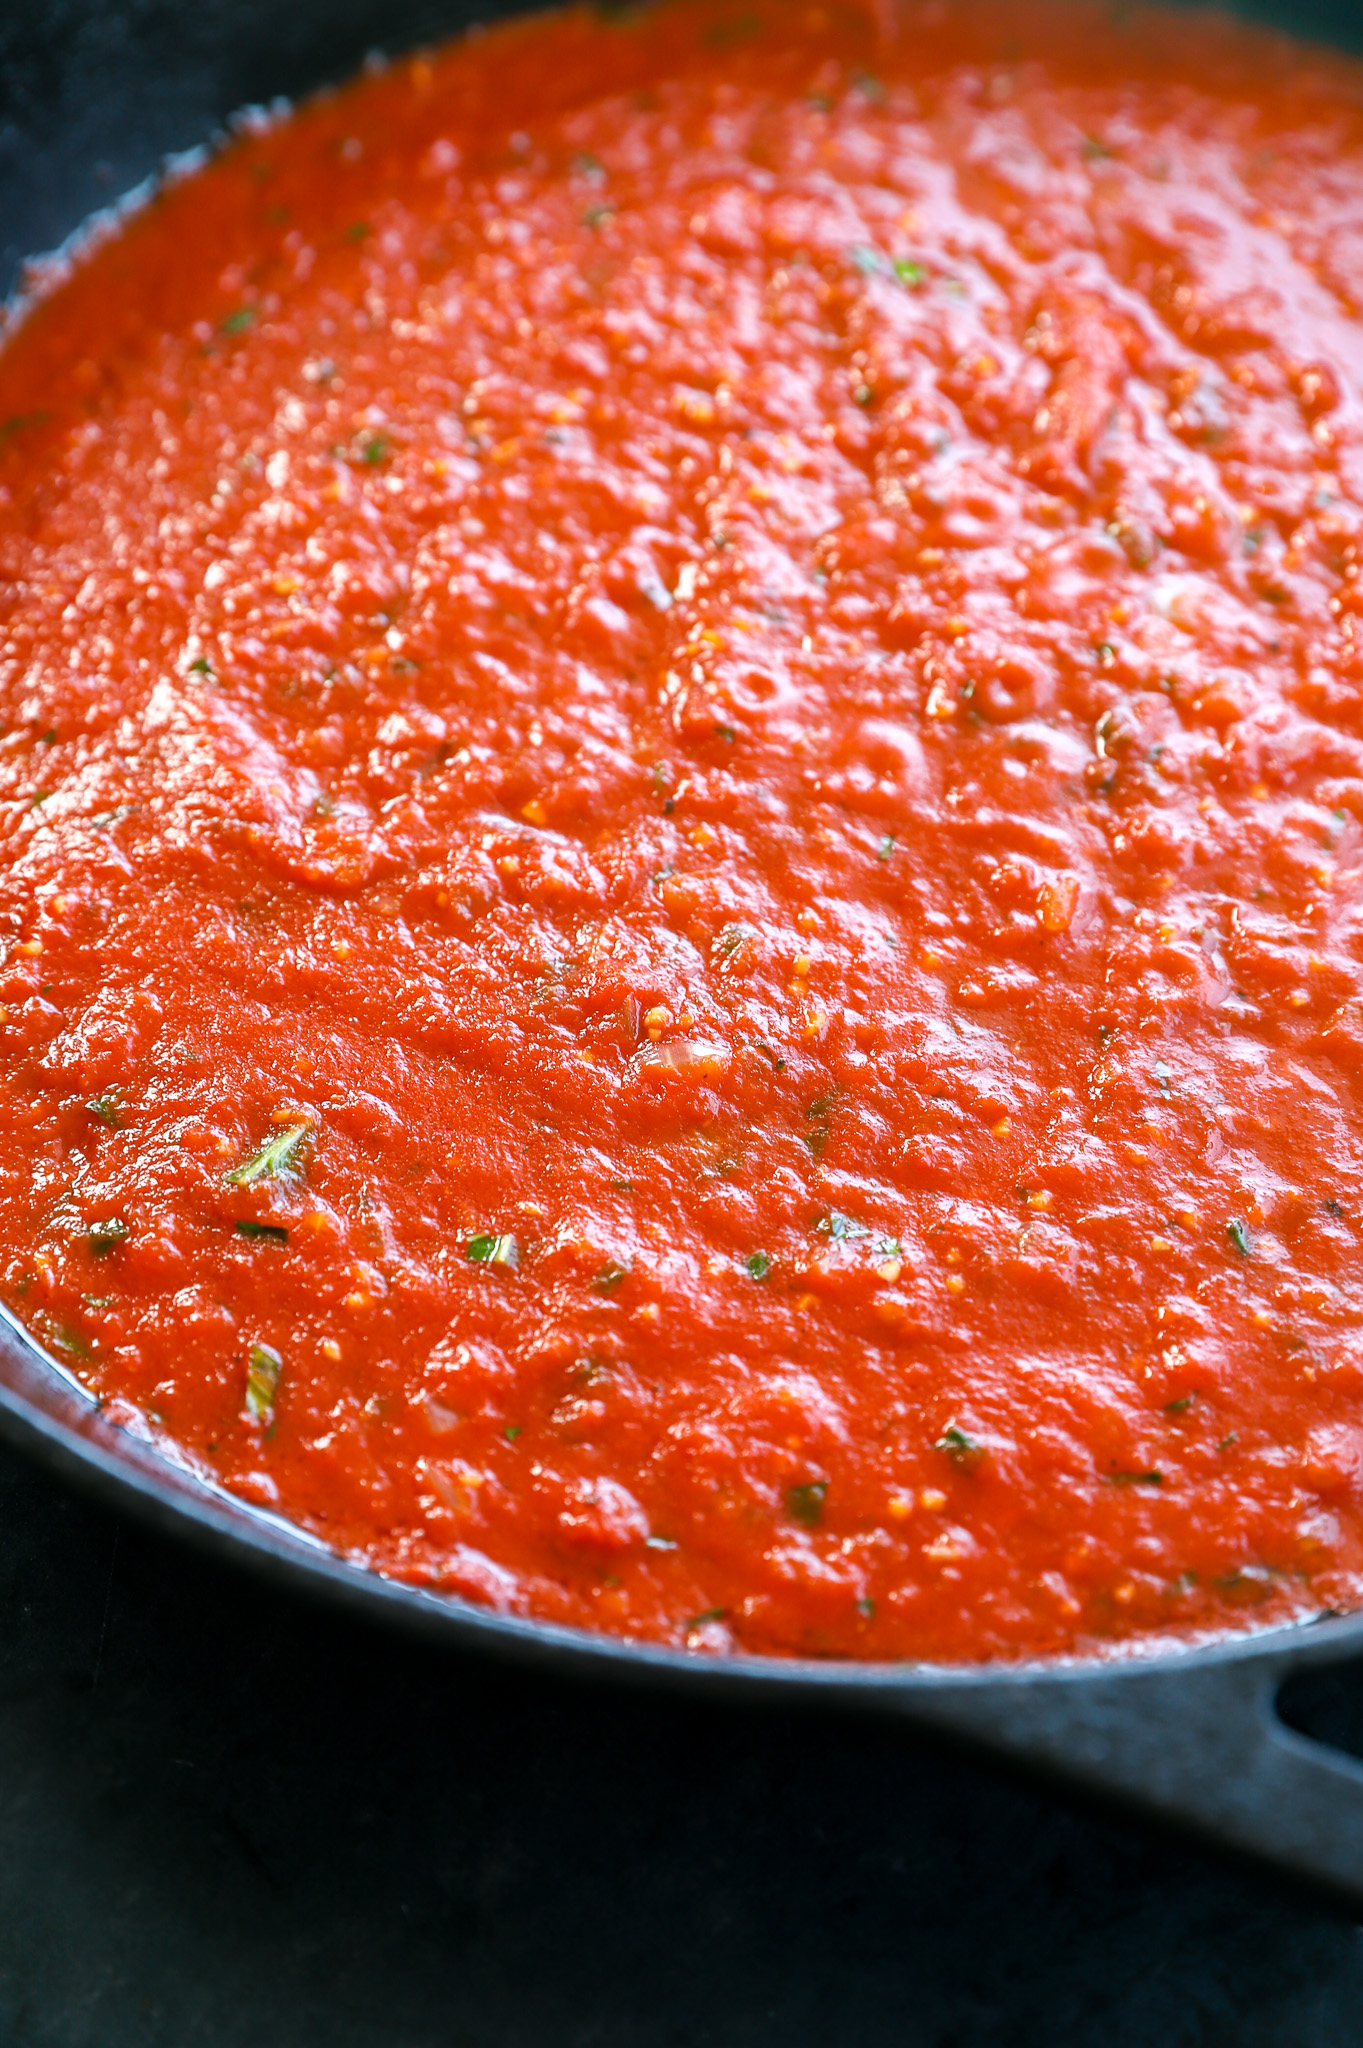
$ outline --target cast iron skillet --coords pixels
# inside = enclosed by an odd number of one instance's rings
[[[880,1713],[989,1747],[1264,1858],[1363,1903],[1363,1765],[1292,1733],[1276,1715],[1277,1694],[1288,1674],[1363,1653],[1363,1613],[1244,1637],[1221,1646],[1114,1663],[967,1669],[699,1657],[515,1619],[395,1583],[344,1561],[276,1517],[210,1488],[130,1432],[111,1423],[85,1391],[0,1310],[0,1432],[62,1473],[169,1529],[275,1577],[464,1646],[630,1680],[742,1694],[777,1705],[814,1697]],[[0,294],[13,286],[22,256],[54,248],[87,216],[155,172],[164,155],[206,142],[233,109],[343,78],[375,44],[395,51],[509,9],[499,0],[208,0],[26,0],[22,9],[0,3]],[[1360,0],[1244,0],[1244,9],[1330,41],[1363,45]]]

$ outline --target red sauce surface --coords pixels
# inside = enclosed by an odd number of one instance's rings
[[[163,1433],[210,1476],[387,1572],[530,1614],[708,1649],[973,1659],[1252,1625],[1363,1594],[1363,1125],[1363,585],[1363,95],[1357,69],[1226,22],[989,5],[553,16],[393,68],[248,135],[123,224],[17,323],[0,362],[0,1262],[5,1300],[119,1417]]]

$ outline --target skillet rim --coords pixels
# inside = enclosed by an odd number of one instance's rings
[[[777,1687],[787,1691],[882,1698],[949,1690],[1064,1684],[1068,1688],[1140,1675],[1157,1678],[1245,1663],[1279,1666],[1310,1646],[1311,1660],[1363,1652],[1363,1609],[1322,1613],[1183,1643],[1169,1637],[1137,1639],[1105,1653],[964,1662],[792,1657],[747,1653],[720,1656],[496,1610],[459,1595],[423,1589],[343,1555],[283,1517],[212,1485],[149,1429],[145,1436],[115,1418],[0,1304],[0,1438],[112,1507],[269,1580],[469,1650],[486,1650],[515,1661],[546,1661],[582,1672],[626,1672],[655,1683],[737,1693]]]
[[[428,1591],[346,1558],[285,1520],[214,1486],[173,1454],[105,1416],[98,1402],[0,1302],[0,1437],[111,1506],[289,1586],[422,1633],[523,1661],[548,1660],[576,1668],[727,1691],[765,1688],[880,1697],[952,1689],[1063,1683],[1067,1688],[1141,1673],[1156,1677],[1252,1662],[1281,1666],[1309,1647],[1310,1658],[1363,1652],[1363,1610],[1328,1611],[1182,1642],[1171,1636],[1136,1638],[1104,1652],[962,1663],[741,1655],[712,1656],[621,1635],[501,1613],[455,1594]],[[83,257],[166,189],[252,131],[337,85],[330,73],[295,99],[241,106],[215,120],[200,141],[163,156],[154,170],[81,220],[55,249],[26,257],[15,288],[0,301],[0,347]],[[1284,0],[1212,0],[1212,10],[1287,37],[1320,55],[1345,52],[1363,40],[1363,17],[1350,18],[1348,0],[1319,0],[1304,22],[1291,23]],[[472,0],[453,37],[510,19],[530,26],[563,0]],[[400,40],[383,62],[435,44],[423,36],[412,46]],[[1156,7],[1199,5],[1201,0],[1150,0]]]

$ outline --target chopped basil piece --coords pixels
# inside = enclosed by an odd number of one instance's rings
[[[85,1108],[100,1121],[110,1128],[118,1128],[121,1123],[122,1101],[118,1090],[110,1090],[86,1102]]]
[[[1109,1483],[1120,1486],[1137,1485],[1161,1487],[1164,1483],[1164,1474],[1155,1468],[1143,1471],[1129,1470],[1115,1470],[1105,1475]]]
[[[271,1416],[283,1363],[281,1355],[271,1346],[256,1341],[249,1348],[246,1399],[247,1412],[257,1421],[265,1421]]]
[[[745,1270],[752,1279],[759,1282],[765,1280],[772,1268],[772,1259],[768,1253],[759,1250],[748,1255],[743,1262]]]
[[[857,1612],[867,1619],[875,1617],[875,1602],[873,1598],[864,1597],[858,1599],[855,1604]]]
[[[591,1284],[594,1291],[604,1294],[613,1293],[619,1286],[629,1271],[629,1265],[609,1257],[594,1278]]]
[[[114,1216],[91,1224],[87,1234],[87,1241],[92,1254],[97,1257],[104,1257],[129,1236],[129,1225],[123,1217]]]
[[[0,424],[0,448],[4,447],[15,435],[31,427],[42,425],[51,419],[51,413],[42,409],[25,415],[13,415]]]
[[[261,1179],[276,1177],[294,1169],[303,1144],[311,1137],[313,1128],[309,1123],[287,1126],[275,1134],[249,1159],[226,1174],[227,1182],[236,1185],[250,1185]]]
[[[83,1336],[56,1318],[43,1317],[39,1325],[40,1332],[53,1347],[72,1356],[87,1359],[92,1355],[90,1345]]]
[[[237,1233],[250,1240],[284,1244],[288,1242],[289,1234],[288,1230],[281,1226],[242,1219],[237,1220],[234,1227]]]
[[[919,288],[926,280],[926,271],[922,265],[910,259],[898,259],[893,266],[898,279],[910,288]]]
[[[1181,1415],[1187,1413],[1194,1403],[1196,1398],[1195,1392],[1191,1391],[1164,1404],[1164,1413],[1172,1415]]]
[[[685,1625],[688,1631],[694,1630],[708,1623],[723,1620],[727,1611],[724,1607],[713,1607],[691,1617]]]
[[[244,304],[225,317],[220,324],[220,331],[227,335],[235,335],[245,332],[256,320],[256,307]]]
[[[1251,1253],[1251,1243],[1245,1223],[1239,1219],[1232,1219],[1227,1225],[1227,1234],[1233,1246],[1241,1256],[1248,1257]]]
[[[514,1442],[522,1432],[522,1425],[510,1424],[504,1428],[504,1436],[507,1441]]]
[[[514,1269],[519,1264],[519,1249],[515,1237],[509,1234],[496,1234],[481,1232],[474,1235],[467,1241],[466,1254],[470,1262],[493,1265]]]
[[[789,1488],[787,1495],[787,1506],[792,1517],[806,1527],[814,1527],[821,1521],[829,1482],[820,1480],[801,1483]]]
[[[983,1446],[955,1423],[947,1426],[935,1444],[935,1448],[946,1455],[953,1464],[964,1469],[977,1464],[984,1455]]]

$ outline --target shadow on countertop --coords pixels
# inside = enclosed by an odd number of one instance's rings
[[[8,2048],[589,2048],[881,2048],[1211,2048],[1354,2048],[1363,2011],[1363,1944],[1343,1917],[1185,1846],[1079,1810],[890,1728],[811,1711],[781,1714],[618,1691],[454,1656],[281,1596],[91,1507],[5,1451],[0,1452],[0,2041]],[[1349,1735],[1349,1709],[1335,1693],[1331,1733]]]

